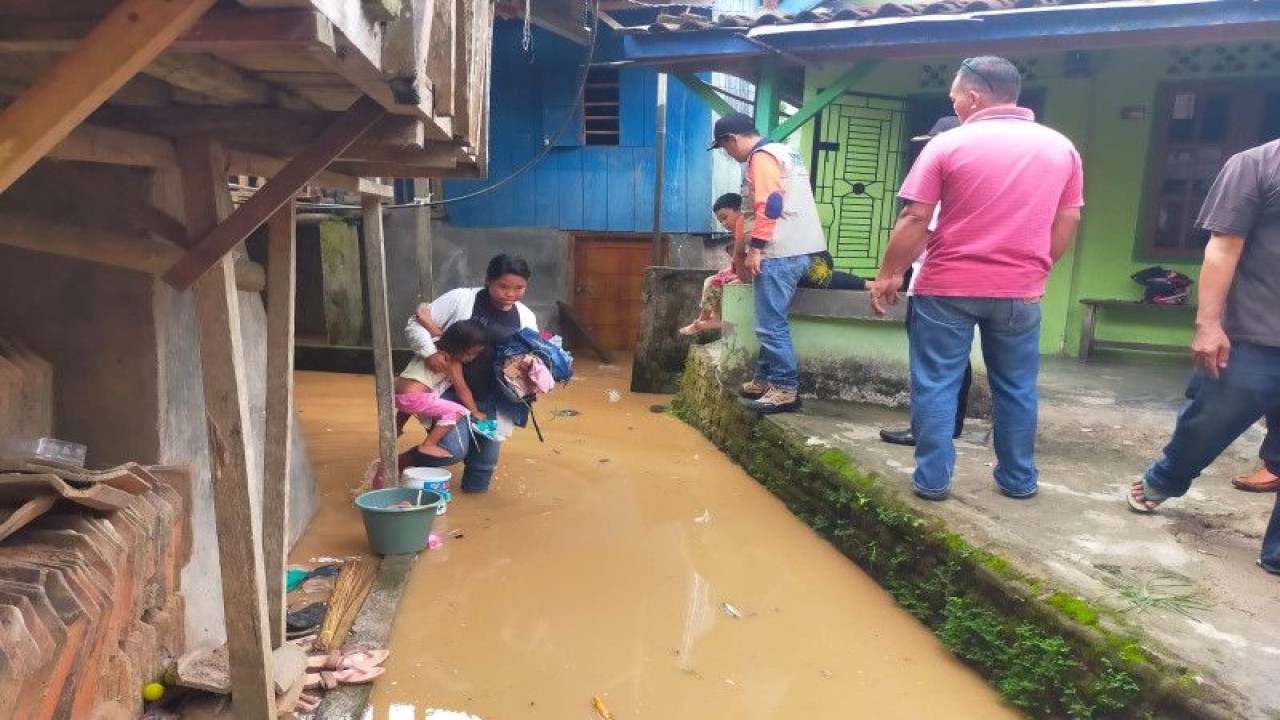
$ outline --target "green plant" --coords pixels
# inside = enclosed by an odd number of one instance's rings
[[[1126,611],[1133,611],[1140,614],[1154,610],[1167,610],[1194,619],[1193,611],[1203,611],[1211,608],[1212,604],[1203,594],[1197,591],[1187,590],[1193,586],[1177,575],[1161,571],[1157,571],[1149,575],[1121,574],[1119,580],[1121,584],[1117,590],[1118,596],[1127,603]]]

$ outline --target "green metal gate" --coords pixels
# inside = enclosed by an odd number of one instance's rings
[[[878,268],[897,215],[896,193],[903,174],[903,130],[906,117],[906,105],[903,99],[848,94],[835,101],[820,114],[814,132],[813,173],[818,210],[825,228],[828,246],[838,269],[871,278]]]

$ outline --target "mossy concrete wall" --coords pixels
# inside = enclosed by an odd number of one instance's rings
[[[1113,617],[1085,601],[1057,591],[1042,580],[1025,575],[996,554],[974,547],[939,521],[917,510],[896,488],[861,470],[856,459],[836,450],[810,446],[803,437],[772,420],[755,417],[725,391],[719,347],[699,347],[692,350],[673,409],[784,502],[790,510],[886,588],[902,606],[935,631],[946,646],[989,679],[1003,695],[1033,718],[1231,718],[1230,705],[1206,694],[1182,669],[1165,666]]]
[[[905,322],[905,302],[893,307],[885,317],[874,316],[864,291],[800,289],[792,303],[789,322],[795,350],[800,367],[800,390],[803,396],[868,403],[899,408],[909,407],[908,345]],[[745,379],[760,347],[754,332],[753,290],[749,285],[726,286],[722,307],[725,326],[723,332],[724,368],[734,382]],[[990,397],[982,357],[976,346],[971,358],[976,376],[970,395],[969,417],[990,417]]]
[[[631,392],[672,393],[677,391],[680,378],[689,349],[694,342],[707,339],[709,332],[698,338],[680,335],[677,330],[698,315],[704,281],[714,271],[703,269],[660,267],[651,267],[646,270],[642,295],[640,325],[631,376]]]

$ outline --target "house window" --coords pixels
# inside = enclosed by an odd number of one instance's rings
[[[1199,259],[1208,240],[1208,233],[1196,228],[1195,222],[1204,200],[1224,162],[1234,153],[1280,136],[1280,83],[1212,81],[1171,83],[1161,87],[1154,116],[1153,150],[1148,173],[1146,208],[1142,236],[1144,257],[1151,259]]]
[[[620,83],[619,70],[615,68],[591,68],[588,73],[583,98],[583,115],[585,131],[585,144],[616,146],[620,144]]]

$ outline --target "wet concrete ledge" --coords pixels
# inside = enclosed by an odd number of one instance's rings
[[[1123,617],[1085,601],[1055,583],[1027,572],[1019,563],[970,544],[944,521],[908,503],[903,484],[886,483],[841,450],[814,443],[779,419],[758,419],[728,392],[715,346],[692,349],[674,409],[681,418],[692,424],[787,505],[789,509],[885,587],[899,603],[937,633],[941,641],[961,659],[981,673],[1007,698],[1031,717],[1224,719],[1255,716],[1245,699],[1197,669],[1188,669]]]

